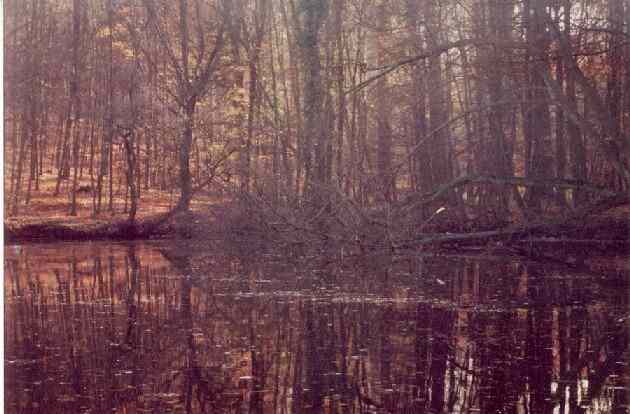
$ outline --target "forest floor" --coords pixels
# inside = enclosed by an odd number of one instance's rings
[[[80,180],[79,188],[90,188],[77,194],[77,216],[69,216],[71,204],[70,191],[71,182],[64,180],[57,196],[54,195],[57,176],[45,173],[40,179],[39,190],[32,189],[28,205],[21,204],[18,215],[8,217],[11,200],[10,194],[5,191],[5,215],[4,220],[5,240],[10,242],[103,239],[126,239],[125,235],[116,230],[128,222],[129,201],[125,202],[125,194],[115,188],[111,212],[109,206],[108,189],[104,188],[100,215],[94,216],[92,187],[89,178]],[[142,188],[135,221],[140,223],[152,220],[169,212],[177,201],[178,193]],[[200,225],[202,216],[206,216],[207,206],[222,202],[219,198],[199,193],[191,203],[191,224]],[[162,228],[155,236],[165,236],[171,233],[185,232],[190,230],[174,227],[172,225]],[[178,227],[184,225],[179,219]],[[8,181],[4,188],[8,189]],[[135,237],[130,234],[128,238]]]

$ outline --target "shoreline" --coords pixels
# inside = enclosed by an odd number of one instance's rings
[[[213,234],[238,234],[238,230],[231,231],[217,224],[217,220],[209,214],[203,214],[198,212],[176,213],[171,212],[148,216],[131,224],[126,220],[97,220],[81,223],[71,220],[44,220],[32,222],[5,221],[4,226],[5,244],[38,243],[50,243],[70,241],[131,241],[135,240],[178,239],[209,240]],[[424,250],[445,250],[479,248],[500,249],[509,248],[509,252],[538,250],[552,253],[558,251],[578,251],[587,255],[593,253],[630,253],[630,222],[624,218],[594,217],[589,222],[564,224],[561,229],[541,229],[516,237],[504,236],[475,238],[476,232],[454,234],[446,231],[432,234],[420,234],[418,238],[407,245],[406,249],[420,247]],[[470,240],[450,240],[451,236],[470,236]],[[421,237],[435,238],[434,242]],[[501,233],[504,229],[499,228],[497,233]]]
[[[131,223],[126,219],[101,220],[91,219],[85,223],[78,220],[64,219],[45,220],[24,222],[4,220],[4,232],[5,244],[49,242],[110,240],[115,241],[145,240],[183,236],[189,229],[185,223],[189,221],[197,226],[201,221],[201,213],[182,213],[168,212],[146,216]]]

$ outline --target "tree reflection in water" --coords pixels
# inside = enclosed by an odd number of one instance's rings
[[[381,254],[343,260],[331,249],[317,258],[229,252],[216,249],[195,253],[196,247],[113,243],[73,244],[63,243],[5,248],[5,412],[45,412],[332,413],[434,413],[501,412],[620,413],[628,411],[628,314],[628,271],[607,271],[487,258],[396,256]]]

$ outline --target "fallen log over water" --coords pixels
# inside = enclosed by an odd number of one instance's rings
[[[422,234],[415,238],[399,241],[392,246],[398,249],[422,248],[463,249],[481,246],[488,247],[492,249],[500,248],[509,249],[510,254],[544,257],[559,257],[565,254],[587,256],[596,253],[605,253],[626,252],[630,250],[630,224],[625,220],[599,218],[580,223],[574,221],[558,223],[541,223],[526,225],[511,226],[498,230],[467,233],[452,233]]]

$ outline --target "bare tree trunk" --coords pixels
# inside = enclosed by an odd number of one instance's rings
[[[500,104],[489,111],[488,120],[489,132],[491,136],[490,145],[482,150],[489,154],[487,166],[489,172],[497,176],[507,176],[512,174],[512,153],[507,144],[505,135],[506,105],[502,102],[511,101],[507,95],[513,88],[507,87],[504,72],[505,68],[498,63],[505,60],[504,55],[495,48],[489,55],[489,61],[484,63],[489,67],[484,71],[488,74],[487,85],[489,101]],[[490,0],[488,4],[489,29],[491,37],[499,41],[511,39],[511,27],[504,22],[512,20],[512,6],[497,0]],[[509,213],[508,208],[509,194],[502,189],[494,188],[491,195],[492,204],[497,215],[502,219]]]
[[[108,139],[109,139],[107,148],[108,150],[108,155],[106,159],[108,161],[109,165],[108,169],[109,173],[108,175],[109,189],[108,209],[113,215],[114,211],[114,188],[113,190],[114,182],[114,163],[113,140],[114,133],[112,124],[111,130],[108,134]]]
[[[7,208],[7,213],[12,213],[11,208],[12,199],[15,195],[16,173],[17,173],[16,162],[19,151],[20,118],[18,114],[20,111],[17,104],[18,98],[18,93],[17,82],[6,84],[4,92],[5,104],[5,116],[8,121],[4,124],[5,131],[9,131],[8,125],[10,121],[11,128],[8,134],[9,140],[5,134],[4,157],[4,177],[9,176],[8,172],[10,166],[10,181],[8,194],[11,194]],[[17,27],[21,24],[19,11],[20,7],[15,7],[14,1],[10,4],[6,1],[5,11],[6,22],[4,28],[5,33],[11,32],[12,36],[6,38],[4,60],[6,67],[18,67],[18,54],[17,49],[19,40]],[[9,147],[11,152],[10,164],[6,163]],[[13,14],[10,19],[9,10],[13,10]],[[8,76],[8,71],[6,68],[4,76]],[[12,99],[6,99],[7,96]]]
[[[548,98],[542,73],[549,73],[547,58],[548,41],[544,35],[546,29],[545,18],[546,0],[525,0],[524,9],[531,12],[526,12],[524,21],[526,33],[526,42],[534,53],[528,52],[527,60],[526,81],[527,94],[524,109],[524,132],[526,143],[525,173],[529,178],[538,179],[551,177],[550,168],[552,159],[549,155],[549,149],[552,148]],[[535,211],[539,211],[542,207],[542,198],[543,194],[541,189],[532,188],[527,190],[525,200],[528,207]]]
[[[630,130],[630,59],[630,50],[626,46],[624,56],[624,62],[625,72],[623,88],[624,93],[623,96],[623,110],[624,115],[622,118],[622,130],[626,131]],[[625,26],[626,28],[630,27],[630,2],[626,0],[625,7]],[[625,155],[626,159],[630,159],[630,149],[627,149]]]
[[[193,138],[193,134],[195,110],[197,98],[191,89],[190,80],[189,62],[190,54],[189,46],[188,9],[188,4],[187,0],[179,0],[179,8],[180,26],[179,26],[181,61],[181,78],[179,87],[180,95],[180,100],[185,104],[182,106],[183,124],[183,129],[179,151],[180,199],[176,208],[177,210],[188,211],[192,195],[192,179],[190,169],[190,156]]]
[[[25,156],[26,149],[26,145],[28,138],[28,130],[26,126],[26,120],[23,120],[22,123],[23,124],[21,129],[19,150],[17,162],[17,167],[15,176],[15,180],[13,197],[11,211],[11,215],[19,215],[19,199],[21,190],[22,178],[23,165]]]
[[[299,36],[293,33],[299,31],[299,20],[297,17],[293,1],[290,1],[292,21],[293,23],[293,32],[289,21],[286,0],[280,0],[280,9],[286,31],[286,35],[288,44],[289,70],[289,75],[293,107],[293,117],[295,121],[296,153],[295,178],[295,185],[294,192],[298,200],[303,190],[302,182],[303,176],[307,175],[304,158],[305,150],[305,145],[304,120],[301,106],[302,104],[302,94],[300,72],[299,68],[300,64],[300,59],[299,54],[294,52],[298,48]],[[290,107],[289,102],[286,105]]]
[[[271,104],[273,112],[274,133],[273,152],[273,200],[274,204],[278,204],[281,195],[288,196],[288,192],[291,187],[291,167],[289,163],[288,155],[290,135],[290,130],[289,119],[291,115],[287,104],[288,94],[286,86],[286,76],[284,68],[284,62],[282,57],[281,46],[276,25],[273,4],[270,4],[270,15],[272,31],[271,34],[271,47],[269,63],[269,71],[271,76],[272,88]],[[280,103],[278,74],[276,70],[276,59],[277,59],[282,78],[282,85],[284,93],[285,105],[285,121],[283,124],[280,113]],[[283,174],[279,173],[282,165]],[[286,178],[281,181],[281,177]]]
[[[59,195],[61,188],[62,181],[69,179],[69,170],[70,166],[69,155],[69,147],[70,135],[72,128],[72,103],[70,100],[67,107],[66,118],[63,122],[62,134],[63,138],[61,139],[60,148],[58,174],[54,195],[55,196]]]
[[[275,41],[278,66],[279,72],[276,73],[273,66],[273,60],[271,61],[272,65],[271,71],[274,84],[277,77],[281,74],[282,95],[284,102],[285,121],[283,127],[283,133],[279,131],[282,137],[280,150],[283,164],[285,181],[283,190],[290,200],[293,178],[293,173],[288,152],[292,141],[293,133],[292,128],[293,122],[293,112],[290,103],[289,88],[287,84],[287,70],[285,66],[280,32],[277,28],[274,11],[272,11],[271,16],[272,21],[271,24]],[[276,107],[279,113],[280,103],[277,102]],[[274,98],[278,98],[278,94],[274,94]],[[297,197],[297,192],[293,194]]]
[[[4,172],[5,176],[8,175],[8,167],[11,167],[9,194],[15,195],[15,190],[16,176],[17,170],[16,165],[17,155],[19,154],[19,150],[18,145],[20,141],[18,135],[20,132],[19,124],[20,124],[16,114],[14,113],[11,118],[11,132],[9,133],[10,139],[7,146],[5,144],[5,160],[6,158],[6,152],[9,147],[11,150],[11,157],[10,164],[4,164]]]
[[[131,205],[128,214],[128,222],[133,225],[135,222],[138,205],[138,200],[137,185],[135,176],[136,162],[136,154],[134,150],[135,132],[134,134],[133,130],[126,133],[122,136],[125,149],[127,166],[127,182],[129,193],[129,197]]]
[[[183,116],[184,120],[184,128],[181,137],[181,141],[179,151],[179,169],[180,191],[180,199],[176,208],[181,211],[185,211],[189,209],[191,198],[192,200],[192,179],[190,169],[190,150],[192,145],[194,122],[194,117],[196,102],[193,98],[185,107]]]
[[[574,121],[568,121],[567,129],[570,149],[572,177],[580,182],[585,182],[587,178],[586,171],[586,154],[583,140],[579,125]],[[566,72],[566,93],[571,109],[577,112],[576,81],[574,71],[569,68]],[[571,19],[571,0],[565,0],[563,4],[564,6],[564,34],[568,39],[570,35]],[[583,204],[585,200],[585,196],[579,188],[573,189],[573,203],[575,207]],[[565,67],[571,64],[563,58]]]
[[[323,107],[323,92],[321,74],[320,50],[319,33],[327,12],[327,0],[317,0],[313,1],[301,0],[299,8],[304,15],[303,26],[300,31],[299,43],[304,64],[304,105],[303,110],[305,123],[304,128],[304,142],[303,155],[306,178],[305,184],[306,192],[306,199],[317,204],[321,201],[316,186],[327,182],[325,161],[326,139],[322,129],[323,119],[322,113]]]
[[[39,97],[40,93],[37,93],[37,88],[34,88],[37,95],[30,98],[30,143],[30,171],[28,183],[28,187],[25,202],[28,205],[30,201],[31,191],[33,183],[37,183],[38,171],[39,170],[38,163],[38,156],[39,126],[39,104],[40,106]],[[35,83],[39,76],[35,76],[36,79],[31,80]],[[38,53],[34,51],[31,53]],[[39,60],[37,56],[35,59]]]
[[[446,96],[445,87],[445,81],[442,76],[442,63],[440,55],[432,55],[428,60],[428,102],[429,130],[432,135],[431,144],[431,186],[437,186],[452,180],[452,168],[449,161],[448,148],[448,142],[450,138],[450,130],[446,125],[448,119],[447,104],[446,100],[451,98]],[[429,48],[436,48],[441,40],[439,35],[442,30],[441,16],[443,12],[440,1],[430,0],[425,4],[426,40]]]
[[[152,172],[151,168],[152,146],[152,138],[150,133],[145,136],[145,149],[146,153],[145,158],[145,162],[144,185],[144,191],[148,191],[150,186],[152,182],[151,177]]]
[[[336,74],[337,114],[337,123],[336,127],[337,137],[337,143],[335,159],[336,173],[338,186],[342,188],[345,174],[344,161],[344,141],[346,114],[346,97],[344,89],[344,75],[345,77],[343,24],[344,12],[344,0],[335,0],[335,31],[336,37],[335,42],[335,46],[337,54],[336,59]]]
[[[414,167],[409,173],[414,176],[415,190],[421,192],[425,192],[430,191],[430,169],[429,144],[421,144],[419,143],[427,137],[426,90],[425,80],[426,76],[425,65],[424,61],[420,61],[413,66],[411,77],[412,88],[413,92],[412,113],[412,124],[413,137],[412,146],[422,145],[420,148],[415,148],[415,153],[412,158]],[[407,15],[410,31],[410,40],[415,53],[421,53],[423,48],[422,43],[423,41],[420,32],[420,26],[418,9],[419,5],[415,0],[407,0]],[[422,218],[422,212],[419,213]]]
[[[134,136],[135,150],[136,152],[134,162],[136,182],[136,190],[137,200],[140,200],[142,191],[141,187],[142,179],[141,158],[141,154],[140,150],[141,146],[141,139],[143,135],[137,132]]]
[[[242,176],[241,181],[241,191],[248,194],[250,190],[250,182],[252,177],[251,164],[252,151],[254,127],[256,113],[257,99],[256,92],[257,84],[257,72],[256,63],[257,57],[250,57],[249,66],[249,96],[247,122],[247,129],[245,145],[241,155],[241,172]]]
[[[49,122],[50,104],[48,97],[43,99],[43,112],[41,115],[40,129],[42,137],[41,136],[42,141],[39,146],[38,163],[38,168],[39,168],[36,180],[36,184],[35,189],[39,192],[40,177],[44,174],[46,161],[46,154],[53,155],[55,154],[50,154],[48,150],[50,146],[49,139],[50,135],[48,131],[49,126]],[[48,160],[48,163],[52,164],[50,160]]]
[[[94,119],[91,123],[90,127],[89,144],[89,156],[88,171],[90,178],[91,186],[94,181],[94,166],[96,158],[96,120]],[[95,112],[93,109],[91,112],[91,117],[94,118]]]
[[[360,91],[359,95],[360,97],[358,101],[358,126],[357,149],[358,157],[357,166],[359,186],[359,198],[362,206],[366,206],[369,202],[369,188],[367,178],[367,172],[372,170],[372,163],[367,141],[368,135],[368,103],[364,93]]]
[[[71,204],[70,215],[74,217],[77,213],[76,198],[76,193],[78,185],[78,171],[80,167],[79,151],[80,147],[80,126],[79,122],[81,115],[80,82],[80,76],[81,66],[80,62],[81,36],[81,16],[82,18],[81,0],[73,0],[73,27],[72,50],[72,75],[70,83],[70,99],[73,110],[73,118],[69,119],[69,130],[71,126],[73,130],[73,140],[72,151],[74,167],[74,174],[71,195]]]
[[[38,148],[38,140],[39,130],[38,126],[39,120],[39,100],[38,102],[39,95],[37,92],[38,87],[32,86],[33,91],[31,92],[34,96],[29,97],[29,129],[30,157],[30,172],[28,180],[27,192],[25,199],[25,204],[28,205],[30,201],[31,193],[33,182],[37,180],[38,170],[38,158],[37,154]],[[40,76],[34,75],[32,81],[35,85]],[[30,53],[37,53],[36,50]]]
[[[565,124],[566,122],[563,109],[561,105],[556,105],[555,120],[556,165],[556,178],[560,179],[564,179],[566,175],[566,168],[567,154],[566,147]],[[565,78],[564,63],[561,56],[556,59],[556,79],[559,85],[563,88]],[[562,207],[566,206],[566,195],[564,191],[560,190],[557,193],[557,202]],[[560,4],[556,4],[554,9],[555,9],[556,20],[559,21],[560,17]]]
[[[380,190],[376,197],[389,203],[393,201],[395,197],[395,180],[391,169],[392,161],[392,144],[391,105],[389,93],[387,90],[387,82],[385,77],[381,77],[376,83],[376,91],[375,95],[376,103],[377,139],[377,171],[380,183]],[[381,2],[374,10],[377,15],[378,27],[375,40],[378,66],[383,68],[387,63],[387,48],[383,41],[384,34],[389,30],[390,20],[388,13],[386,2]]]
[[[611,32],[608,36],[608,53],[607,58],[608,62],[606,107],[609,108],[611,124],[610,128],[613,141],[618,141],[621,136],[622,96],[622,73],[623,68],[622,64],[624,37],[624,21],[623,23],[624,9],[623,0],[608,0],[608,18]],[[619,184],[622,180],[612,167],[607,185],[622,190]]]
[[[39,119],[39,99],[41,95],[41,88],[39,84],[39,79],[41,78],[40,67],[39,37],[38,35],[40,28],[40,3],[36,0],[31,1],[31,17],[28,28],[26,41],[28,46],[27,56],[25,60],[25,72],[27,75],[27,94],[25,101],[25,113],[23,117],[22,130],[18,160],[14,198],[12,211],[14,215],[18,214],[19,199],[21,190],[22,177],[27,148],[30,144],[30,172],[25,200],[26,205],[29,201],[32,183],[37,173],[37,136],[39,132],[38,123]]]
[[[241,191],[247,193],[250,191],[252,175],[251,166],[251,152],[253,143],[255,122],[259,104],[258,93],[258,65],[259,57],[266,25],[267,8],[259,2],[255,2],[255,10],[253,11],[254,35],[252,44],[248,45],[249,75],[249,84],[247,126],[247,132],[245,146],[244,150],[241,156],[241,172],[243,176],[241,180]]]

